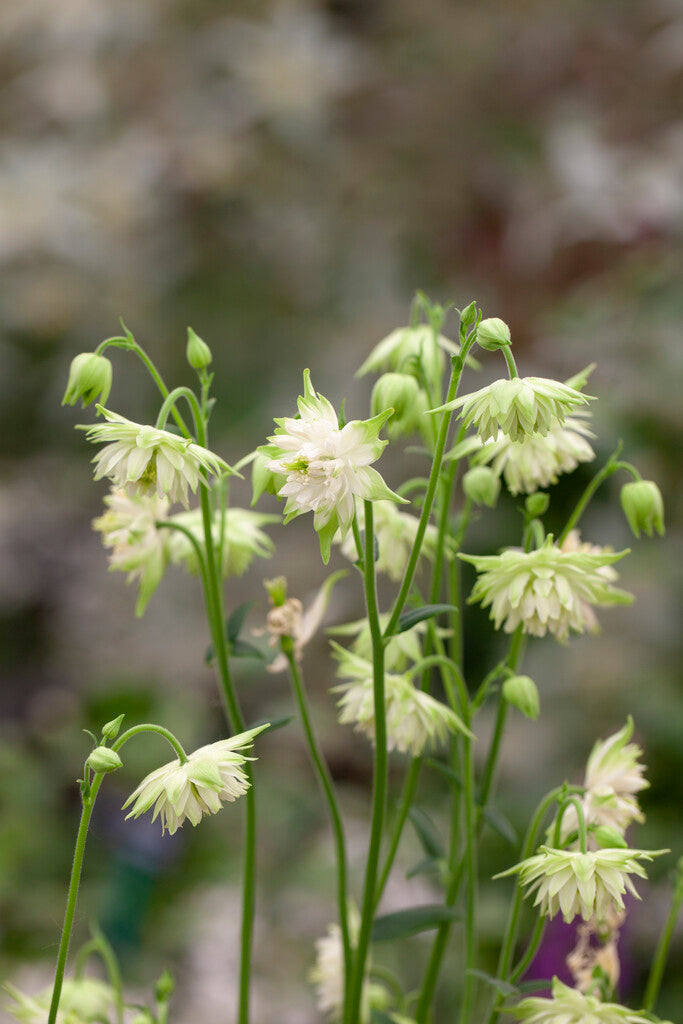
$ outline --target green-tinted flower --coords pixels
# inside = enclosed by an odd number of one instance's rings
[[[73,405],[81,398],[83,408],[99,398],[102,404],[106,403],[112,384],[112,364],[106,357],[91,352],[78,354],[71,363],[67,387],[61,404]]]
[[[552,998],[538,997],[527,997],[509,1010],[516,1020],[534,1024],[650,1024],[651,1019],[615,1003],[606,1003],[591,995],[585,995],[575,989],[570,988],[555,977],[552,984]]]
[[[327,1013],[332,1024],[339,1024],[344,1006],[344,956],[342,936],[339,924],[328,925],[327,935],[315,941],[316,960],[308,975],[309,982],[316,988],[316,998],[318,1009],[323,1013]],[[359,1024],[369,1024],[372,1008],[385,1008],[388,1004],[388,994],[385,988],[370,981],[368,976],[371,969],[371,958],[367,958],[362,989]],[[360,919],[357,910],[353,904],[349,909],[349,928],[352,944],[357,944],[360,927]]]
[[[581,634],[585,629],[594,630],[596,625],[591,605],[631,604],[632,596],[612,586],[603,573],[628,552],[612,552],[606,549],[565,551],[555,545],[550,534],[541,548],[528,553],[515,549],[507,549],[500,556],[458,556],[475,566],[479,574],[469,601],[480,601],[483,607],[491,606],[491,616],[497,629],[503,626],[504,632],[511,633],[521,624],[525,633],[542,637],[549,631],[560,641],[566,640],[571,630]]]
[[[664,520],[664,506],[661,491],[655,482],[646,480],[639,480],[623,485],[620,495],[621,504],[634,535],[639,539],[641,530],[651,537],[654,529],[662,537],[665,531]]]
[[[93,529],[101,533],[103,546],[112,549],[109,558],[110,571],[127,572],[129,582],[136,581],[138,585],[137,616],[143,614],[149,600],[163,577],[168,561],[167,537],[163,529],[158,529],[156,523],[166,518],[169,506],[168,501],[155,495],[130,495],[124,490],[113,490],[104,500],[108,511],[93,521]]]
[[[350,422],[340,429],[335,411],[328,400],[315,392],[311,384],[309,372],[304,371],[304,395],[298,399],[299,418],[277,419],[277,433],[269,439],[275,449],[274,458],[267,464],[269,469],[286,477],[286,481],[279,491],[279,495],[286,498],[285,522],[309,511],[314,512],[314,527],[318,533],[323,561],[328,562],[332,539],[339,528],[343,538],[350,529],[355,510],[355,497],[374,501],[386,499],[402,502],[401,498],[390,490],[378,472],[370,467],[379,457],[387,442],[379,439],[378,432],[392,411],[388,410],[370,420]]]
[[[389,672],[402,673],[422,658],[423,654],[420,636],[426,632],[428,626],[424,621],[409,629],[391,636],[385,646],[384,653],[384,669]],[[367,617],[350,623],[328,628],[327,633],[334,636],[354,638],[350,651],[369,662],[372,658],[372,640]],[[389,612],[379,616],[382,630],[386,629],[389,619]],[[452,635],[449,630],[437,629],[438,635],[444,637]]]
[[[225,530],[222,548],[222,573],[224,577],[243,575],[255,557],[270,558],[274,551],[274,544],[261,527],[282,521],[279,515],[266,514],[229,506],[224,517],[217,511],[212,520],[212,533],[214,545],[218,550],[220,544],[222,523]],[[187,536],[177,530],[170,530],[168,540],[169,559],[176,565],[183,565],[186,570],[194,575],[199,575],[200,569],[195,548]],[[185,527],[194,536],[201,550],[204,551],[204,532],[201,509],[195,509],[168,517],[170,523]]]
[[[173,503],[180,502],[188,507],[188,487],[194,493],[202,477],[211,474],[219,475],[234,472],[219,456],[195,443],[167,431],[135,423],[98,405],[98,411],[106,417],[107,423],[78,427],[87,431],[86,438],[94,443],[107,442],[106,446],[96,457],[95,480],[110,476],[116,487],[126,488],[131,493],[165,496]]]
[[[429,411],[433,413],[462,408],[462,417],[465,425],[475,424],[479,436],[483,441],[496,438],[499,430],[514,441],[521,441],[527,436],[533,434],[547,435],[552,428],[562,425],[567,414],[579,406],[588,403],[589,397],[563,383],[543,378],[532,377],[501,379],[474,393],[457,398],[451,402]]]
[[[403,577],[415,539],[419,522],[418,518],[408,513],[399,511],[393,502],[379,501],[373,504],[373,524],[378,553],[375,568],[377,572],[386,572],[390,579],[398,583]],[[435,556],[437,533],[436,527],[430,524],[426,530],[421,549],[421,555],[433,560]],[[353,535],[349,533],[343,541],[340,533],[334,537],[335,543],[341,543],[341,552],[354,563],[359,558]],[[357,510],[359,527],[364,528],[364,507],[359,503]]]
[[[495,351],[510,346],[511,342],[511,336],[509,326],[500,318],[495,317],[485,319],[480,322],[477,328],[476,335],[476,340],[478,345],[488,351]]]
[[[486,466],[474,466],[463,475],[463,489],[466,496],[476,504],[485,505],[489,507],[495,507],[500,491],[500,481],[498,476],[493,470]]]
[[[110,986],[99,980],[90,978],[68,979],[63,982],[56,1024],[93,1024],[112,1020],[114,1005],[114,992]],[[52,997],[52,986],[43,990],[35,997],[27,996],[11,984],[7,983],[3,986],[15,1002],[6,1008],[14,1018],[23,1024],[46,1024]]]
[[[356,376],[361,377],[369,373],[378,373],[390,371],[413,375],[418,378],[423,374],[434,394],[441,394],[441,382],[446,360],[444,349],[456,353],[460,351],[460,346],[441,335],[436,337],[431,327],[425,323],[412,327],[407,327],[396,329],[378,343],[357,372]]]
[[[537,720],[540,710],[540,701],[537,687],[531,678],[525,675],[516,675],[505,679],[502,688],[503,697],[529,719]]]
[[[639,898],[630,876],[647,877],[645,870],[638,860],[650,860],[668,851],[649,851],[618,848],[601,849],[584,853],[577,850],[564,850],[541,846],[540,852],[494,877],[498,879],[518,872],[521,885],[527,887],[526,896],[536,893],[534,906],[539,906],[541,914],[553,918],[559,911],[568,924],[579,914],[586,921],[594,917],[601,921],[613,908],[624,910],[623,895],[627,892]]]
[[[429,402],[426,394],[414,377],[405,373],[390,372],[382,375],[375,383],[371,398],[371,413],[376,415],[391,407],[393,412],[386,424],[387,435],[392,440],[424,430],[428,425],[423,414],[428,410]]]
[[[241,752],[250,749],[254,739],[266,726],[261,726],[200,748],[189,755],[187,762],[183,764],[177,759],[157,769],[144,779],[124,804],[123,810],[133,804],[127,818],[137,817],[154,807],[152,821],[161,816],[162,830],[174,834],[187,817],[195,827],[204,814],[214,814],[219,811],[223,802],[232,802],[246,792],[250,784],[242,766],[251,759]]]
[[[252,462],[252,496],[251,507],[255,505],[264,492],[274,495],[277,494],[286,481],[286,475],[274,472],[269,468],[269,464],[279,453],[279,449],[274,445],[265,445],[259,447]]]

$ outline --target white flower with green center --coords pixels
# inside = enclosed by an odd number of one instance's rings
[[[385,572],[394,583],[402,580],[412,549],[420,519],[410,514],[399,511],[393,502],[385,501],[377,501],[373,507],[374,534],[379,554],[374,566],[377,572]],[[433,561],[436,549],[437,530],[435,526],[428,525],[425,534],[420,554]],[[349,533],[342,542],[341,534],[337,534],[334,539],[335,543],[341,543],[341,550],[345,557],[354,562],[359,558],[353,535]],[[359,527],[364,528],[364,509],[360,505],[357,510]]]
[[[387,749],[418,756],[430,745],[443,744],[450,732],[469,732],[459,717],[447,706],[416,687],[408,676],[386,673],[385,678],[385,705],[387,740]],[[343,694],[338,702],[340,724],[354,724],[357,731],[364,733],[374,744],[375,734],[375,717],[372,663],[331,642],[339,663],[338,676],[351,680],[335,687],[331,691]]]
[[[328,563],[333,536],[339,530],[344,538],[351,527],[355,511],[355,498],[374,501],[385,499],[404,502],[389,489],[378,472],[370,467],[379,457],[387,442],[379,440],[378,432],[392,411],[388,410],[368,421],[351,421],[340,430],[336,413],[328,400],[313,390],[308,369],[304,373],[304,395],[298,398],[299,418],[275,419],[279,429],[270,439],[271,445],[261,449],[271,456],[266,468],[286,478],[278,493],[286,499],[285,522],[309,511],[314,512],[314,528],[318,532],[323,560]]]
[[[90,1024],[111,1020],[115,1002],[113,989],[107,984],[97,979],[90,978],[68,979],[63,982],[56,1024]],[[8,1011],[15,1019],[23,1024],[46,1024],[52,997],[52,985],[33,997],[26,995],[10,983],[6,983],[4,987],[15,1003],[6,1007]]]
[[[534,905],[540,907],[540,914],[553,918],[559,911],[568,924],[579,914],[586,921],[594,917],[602,921],[613,909],[624,910],[623,894],[628,893],[640,899],[630,876],[647,877],[645,870],[638,860],[650,860],[668,851],[648,851],[617,848],[608,848],[584,853],[576,850],[564,850],[541,846],[540,852],[494,877],[498,879],[518,872],[521,886],[527,887],[526,897],[536,893]]]
[[[516,549],[507,549],[502,554],[493,556],[458,556],[474,566],[479,574],[469,599],[470,603],[481,601],[482,607],[491,607],[491,617],[497,630],[502,626],[505,632],[512,633],[521,624],[525,633],[540,637],[549,632],[561,642],[566,640],[571,629],[578,633],[595,630],[596,624],[591,605],[605,606],[632,603],[631,595],[611,585],[604,572],[629,551],[613,552],[606,549],[565,551],[554,544],[551,534],[542,547],[529,553]]]
[[[163,529],[158,529],[156,523],[165,519],[169,508],[169,502],[164,498],[145,495],[131,496],[124,490],[113,490],[104,500],[107,510],[103,515],[93,520],[93,529],[101,533],[103,546],[112,549],[109,558],[110,571],[127,572],[129,582],[136,581],[138,585],[137,615],[141,616],[164,574],[168,561],[168,539]]]
[[[233,472],[221,458],[202,446],[165,430],[135,423],[98,405],[97,409],[106,419],[107,423],[78,426],[87,431],[86,438],[94,443],[106,443],[106,447],[95,457],[95,480],[109,476],[116,487],[125,488],[129,493],[165,496],[173,503],[188,505],[188,488],[195,493],[200,480],[211,474],[220,475]]]
[[[513,441],[522,441],[529,435],[536,434],[547,435],[552,429],[562,425],[568,413],[589,401],[591,397],[566,384],[548,379],[533,377],[524,378],[517,377],[510,379],[501,379],[474,393],[463,396],[429,411],[435,413],[462,408],[461,415],[466,426],[474,424],[481,440],[496,439],[500,431]]]
[[[279,515],[265,514],[230,506],[224,516],[218,510],[212,518],[212,535],[214,546],[222,551],[222,576],[242,576],[255,557],[270,558],[275,550],[274,541],[263,531],[262,526],[282,522]],[[193,575],[198,575],[200,571],[196,550],[189,538],[178,530],[170,530],[168,541],[170,557],[173,564],[182,566]],[[201,550],[204,551],[204,530],[201,509],[194,509],[189,511],[177,513],[169,518],[169,523],[184,527],[193,535]],[[224,528],[223,542],[221,547],[221,532]]]
[[[513,1015],[516,1020],[534,1024],[650,1024],[652,1017],[644,1016],[618,1004],[601,1002],[598,998],[570,988],[555,977],[552,983],[552,998],[538,997],[528,997],[507,1011]]]
[[[187,818],[195,827],[204,815],[217,813],[224,802],[232,802],[245,793],[250,784],[242,766],[250,759],[241,752],[251,749],[254,737],[268,727],[264,725],[198,749],[189,755],[185,764],[177,759],[161,767],[147,776],[134,791],[123,806],[123,810],[133,804],[127,818],[136,818],[153,807],[152,822],[160,815],[163,831],[174,834]]]
[[[342,936],[339,924],[328,925],[327,935],[315,941],[316,960],[307,977],[316,990],[316,1000],[319,1011],[329,1015],[330,1021],[336,1024],[341,1020],[344,1003],[344,956]],[[362,989],[360,1013],[360,1024],[369,1024],[371,1011],[375,1007],[384,1008],[388,1002],[388,994],[384,986],[372,983],[367,979],[372,965],[369,957],[365,966],[365,976]],[[360,926],[360,921],[357,909],[353,904],[349,909],[349,929],[352,946],[357,943]]]

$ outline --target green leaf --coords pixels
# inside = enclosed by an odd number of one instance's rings
[[[277,730],[287,725],[296,717],[294,715],[280,717],[275,719],[270,719],[267,717],[262,717],[249,725],[245,731],[256,729],[265,724],[267,727],[263,729],[261,735],[265,735],[270,732]]]
[[[517,833],[510,821],[498,810],[492,806],[485,806],[481,812],[484,819],[490,827],[513,846],[517,846],[519,842]]]
[[[552,986],[552,980],[548,979],[536,979],[527,981],[521,983],[518,987],[520,993],[532,992],[546,990],[551,990]]]
[[[441,862],[434,857],[428,856],[420,861],[406,872],[405,878],[410,879],[421,874],[441,874]]]
[[[432,858],[445,858],[445,850],[439,836],[435,826],[426,813],[417,807],[413,807],[409,810],[408,815],[422,846],[425,853]]]
[[[496,989],[500,993],[505,996],[517,995],[519,991],[517,987],[507,982],[497,978],[479,969],[469,969],[467,973],[484,981],[488,984]]]
[[[267,660],[266,655],[257,647],[249,642],[236,639],[230,643],[229,655],[238,658],[254,658],[263,661]]]
[[[396,629],[396,633],[400,633],[408,630],[420,622],[445,612],[458,611],[455,605],[442,603],[424,605],[418,608],[403,612],[399,618]]]
[[[247,613],[255,602],[251,601],[239,605],[230,615],[226,623],[226,636],[231,645],[238,639],[242,629]]]
[[[374,921],[371,934],[371,941],[376,942],[388,941],[405,938],[427,930],[435,929],[441,924],[457,920],[461,917],[460,912],[455,909],[438,904],[415,907],[381,916]]]
[[[443,762],[432,758],[428,758],[425,763],[430,767],[434,768],[441,774],[446,777],[450,783],[459,789],[463,789],[463,782],[460,776],[449,766]]]

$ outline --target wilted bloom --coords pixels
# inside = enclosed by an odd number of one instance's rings
[[[570,923],[579,913],[585,921],[595,917],[600,921],[615,908],[620,911],[624,909],[623,895],[627,892],[640,899],[629,875],[634,874],[641,878],[648,877],[638,859],[650,860],[668,850],[649,851],[615,848],[602,849],[583,853],[577,850],[565,850],[542,846],[540,852],[494,877],[499,878],[519,872],[521,886],[527,886],[526,897],[536,892],[535,906],[539,906],[541,914],[553,918],[560,910],[566,923]]]
[[[608,984],[610,992],[616,990],[620,975],[620,963],[618,951],[619,930],[626,916],[625,912],[611,912],[603,923],[592,920],[580,923],[577,929],[577,943],[566,959],[567,966],[571,972],[576,987],[583,993],[596,992],[596,981],[598,981],[597,991],[600,992],[599,979],[604,978]]]
[[[117,487],[124,487],[131,493],[165,496],[173,503],[180,502],[188,507],[188,487],[194,494],[201,477],[212,473],[218,475],[233,472],[223,460],[212,452],[189,440],[161,429],[135,423],[98,405],[98,411],[105,416],[107,423],[78,427],[87,431],[86,438],[95,443],[108,442],[96,458],[95,480],[109,476]]]
[[[411,514],[399,511],[393,502],[379,501],[373,504],[373,525],[378,554],[375,566],[376,572],[386,572],[390,579],[399,583],[403,577],[417,533],[419,519]],[[421,555],[433,560],[436,550],[437,528],[429,523],[425,532],[421,549]],[[349,533],[344,540],[339,532],[334,539],[335,543],[341,543],[341,552],[349,559],[354,562],[359,558],[353,535]],[[364,530],[364,508],[359,505],[357,511],[359,528]]]
[[[648,537],[652,537],[654,529],[662,537],[665,531],[664,522],[664,505],[661,491],[655,482],[646,480],[639,480],[623,485],[620,495],[621,504],[634,535],[639,539],[641,530],[645,532]]]
[[[551,427],[545,436],[538,434],[525,435],[521,440],[515,441],[500,431],[492,442],[485,444],[473,460],[476,464],[489,463],[493,471],[504,476],[507,488],[512,495],[523,493],[531,494],[537,490],[556,483],[560,474],[572,472],[581,463],[589,462],[595,458],[595,454],[587,438],[594,436],[585,424],[580,413],[566,419],[563,426],[558,425]]]
[[[652,1018],[647,1017],[614,1003],[601,1002],[597,997],[583,994],[579,991],[570,988],[555,977],[552,983],[552,998],[538,997],[527,997],[509,1010],[516,1020],[534,1024],[649,1024]]]
[[[552,428],[562,424],[567,414],[579,406],[587,403],[590,397],[563,383],[543,378],[532,377],[501,379],[474,393],[463,396],[430,411],[434,413],[462,408],[462,417],[465,425],[475,424],[480,438],[485,441],[489,438],[495,439],[500,431],[514,441],[522,441],[527,435],[536,434],[546,435]]]
[[[93,529],[101,533],[103,546],[112,549],[109,558],[110,571],[127,572],[129,582],[136,581],[138,585],[137,616],[142,615],[151,596],[156,589],[164,574],[168,561],[168,537],[156,524],[166,518],[169,507],[168,501],[155,495],[131,495],[121,489],[112,491],[104,500],[108,510],[93,521]]]
[[[298,398],[299,418],[277,419],[278,429],[271,438],[273,458],[266,464],[272,471],[286,476],[286,481],[279,491],[279,495],[286,498],[285,522],[309,511],[314,511],[314,528],[318,531],[323,561],[328,562],[332,539],[338,528],[344,537],[351,527],[355,509],[355,497],[375,501],[382,499],[404,501],[389,489],[378,472],[370,467],[379,457],[387,442],[379,440],[378,432],[392,411],[386,411],[370,420],[349,422],[340,430],[336,413],[328,400],[314,391],[308,369],[304,373],[304,395]]]
[[[461,720],[450,708],[415,686],[408,675],[385,673],[385,705],[387,740],[387,749],[409,754],[414,757],[419,756],[429,744],[442,744],[450,733],[455,731],[468,732]],[[372,663],[331,642],[339,663],[338,675],[351,680],[335,687],[331,691],[343,694],[338,702],[340,724],[352,724],[374,742],[375,732],[375,717]]]
[[[347,574],[344,569],[330,575],[322,584],[311,603],[305,611],[301,602],[295,598],[286,598],[271,609],[268,615],[266,629],[253,630],[256,635],[262,635],[265,631],[270,634],[270,642],[272,646],[278,645],[282,636],[291,637],[294,643],[294,655],[297,661],[301,659],[304,648],[319,629],[328,607],[334,585]],[[281,651],[266,668],[270,673],[277,673],[286,669],[288,664],[287,656]]]
[[[57,1024],[90,1024],[96,1022],[109,1021],[114,1007],[114,993],[111,986],[97,979],[89,978],[68,979],[63,982],[57,1019]],[[27,996],[10,983],[6,983],[4,987],[15,1003],[6,1007],[13,1017],[24,1024],[46,1024],[52,997],[52,985],[33,997]]]
[[[483,607],[491,606],[491,616],[497,629],[503,626],[505,632],[512,633],[521,623],[525,632],[535,636],[543,636],[550,631],[560,642],[567,639],[570,629],[580,634],[586,629],[593,630],[596,625],[591,605],[630,604],[632,595],[611,586],[603,571],[629,552],[611,552],[606,549],[566,551],[554,544],[550,534],[542,547],[529,553],[516,549],[507,549],[500,556],[458,556],[474,565],[479,575],[469,599],[470,603],[480,601]]]
[[[72,361],[66,390],[62,400],[62,405],[68,404],[73,405],[81,398],[83,408],[98,399],[104,404],[108,398],[112,383],[112,364],[106,357],[92,352],[78,354]]]
[[[152,821],[161,816],[162,830],[174,834],[187,817],[195,827],[204,814],[214,814],[219,811],[223,802],[231,802],[245,793],[250,784],[242,765],[251,759],[240,752],[250,749],[255,736],[268,726],[264,725],[200,748],[189,755],[185,764],[176,759],[146,776],[123,806],[123,810],[133,804],[127,818],[137,817],[154,807]]]
[[[344,955],[342,935],[338,924],[328,926],[327,935],[315,941],[316,961],[309,973],[309,981],[316,988],[317,1006],[321,1012],[329,1014],[331,1021],[336,1024],[340,1021],[344,1004]],[[372,983],[368,979],[371,963],[369,957],[366,965],[362,991],[360,1013],[360,1024],[369,1024],[372,1008],[385,1008],[388,1004],[388,994],[384,986]],[[357,942],[360,925],[359,914],[353,905],[349,914],[349,928],[352,945]]]
[[[262,529],[264,525],[282,522],[279,515],[266,514],[230,506],[226,509],[225,516],[218,510],[212,518],[212,535],[215,548],[222,550],[222,573],[223,577],[243,575],[255,557],[270,558],[275,550],[271,539]],[[169,530],[168,548],[171,561],[176,565],[183,565],[188,572],[198,576],[200,569],[195,548],[187,536],[177,530]],[[194,536],[201,550],[204,551],[204,530],[201,509],[195,509],[179,513],[170,517],[168,522],[182,526]],[[223,543],[221,548],[221,531],[224,527]]]

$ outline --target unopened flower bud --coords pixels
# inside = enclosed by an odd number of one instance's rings
[[[147,1011],[143,1011],[135,1016],[132,1020],[130,1024],[155,1024],[154,1017]]]
[[[525,508],[527,515],[531,518],[536,518],[544,515],[548,508],[550,503],[550,498],[548,494],[541,492],[537,492],[526,497]]]
[[[482,320],[477,329],[476,341],[478,345],[488,351],[495,351],[508,346],[511,344],[511,339],[510,330],[507,324],[499,318],[495,317]]]
[[[486,466],[475,466],[466,472],[463,478],[463,488],[467,497],[477,504],[482,504],[492,508],[496,505],[500,490],[500,480],[497,474],[490,468]]]
[[[473,301],[460,312],[460,320],[462,326],[467,327],[476,322],[477,314],[477,310],[476,301]]]
[[[540,711],[540,702],[537,687],[531,678],[525,675],[517,675],[508,678],[503,682],[502,691],[503,697],[529,719],[536,720]]]
[[[628,845],[622,834],[618,830],[611,826],[607,825],[599,825],[591,829],[591,833],[598,844],[600,848],[619,848],[626,849]]]
[[[287,597],[287,580],[283,575],[278,577],[264,581],[264,586],[268,593],[274,607],[279,607],[285,604]]]
[[[169,970],[164,970],[156,983],[155,992],[155,997],[158,1003],[163,1003],[168,1002],[175,989],[175,981]]]
[[[209,347],[195,332],[192,328],[188,327],[188,337],[186,349],[186,355],[189,365],[194,369],[198,371],[204,370],[212,363],[212,354]]]
[[[68,404],[73,406],[80,398],[83,408],[99,398],[100,404],[105,404],[111,389],[113,372],[111,362],[105,357],[92,352],[78,354],[72,361],[66,390],[62,400],[62,405]]]
[[[125,715],[126,714],[121,714],[116,718],[106,723],[102,729],[102,736],[107,739],[115,739],[118,734]]]
[[[390,994],[383,984],[372,982],[368,982],[365,991],[368,1006],[373,1010],[384,1011],[391,1005],[392,999]]]
[[[624,485],[621,490],[620,498],[623,509],[633,533],[639,539],[641,529],[651,538],[654,528],[661,537],[665,533],[664,518],[664,507],[661,492],[656,483],[646,480],[639,480]]]
[[[427,398],[415,377],[405,373],[389,372],[382,375],[374,385],[371,398],[371,415],[375,416],[392,407],[393,412],[386,425],[386,432],[391,440],[413,432],[421,426],[421,418],[428,406]]]
[[[118,754],[114,751],[107,747],[101,746],[97,746],[90,754],[87,760],[88,765],[97,773],[108,773],[114,771],[122,766],[122,762]]]

